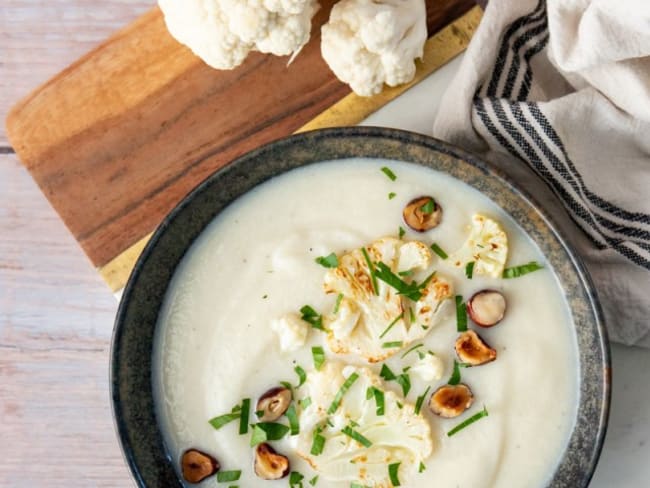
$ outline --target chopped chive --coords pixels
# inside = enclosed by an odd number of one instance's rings
[[[403,396],[406,397],[409,393],[411,386],[409,374],[403,373],[399,375],[398,375],[395,380],[401,387],[403,392]]]
[[[353,430],[350,426],[346,426],[341,432],[358,442],[367,448],[371,446],[372,442],[357,431]]]
[[[373,386],[367,388],[366,399],[369,399],[374,397],[376,405],[376,416],[383,416],[385,412],[385,397],[383,391]]]
[[[473,261],[467,263],[465,270],[466,277],[469,279],[472,279],[473,275],[474,265],[475,267],[475,262]]]
[[[233,470],[229,471],[217,471],[217,481],[221,483],[224,482],[230,482],[239,480],[241,475],[241,470]]]
[[[381,170],[391,181],[395,181],[397,179],[396,175],[392,172],[392,170],[385,166],[381,168]]]
[[[411,352],[421,347],[423,347],[423,343],[419,343],[409,349],[404,353],[402,354],[401,358],[403,358],[409,354]]]
[[[399,238],[402,239],[405,234],[405,230],[404,228],[400,226],[399,229]]]
[[[337,255],[333,252],[326,256],[322,256],[315,258],[315,262],[326,268],[336,268],[339,264]]]
[[[412,308],[413,307],[409,307],[410,321],[411,324],[415,322],[416,320],[415,314]]]
[[[425,204],[420,207],[420,210],[425,214],[432,214],[436,207],[435,201],[431,198],[429,198]]]
[[[315,346],[311,348],[314,366],[314,367],[318,372],[322,366],[325,361],[325,354],[323,348],[319,346]]]
[[[306,322],[310,324],[313,328],[325,331],[325,330],[322,324],[322,315],[317,313],[310,305],[305,305],[300,309],[301,315],[301,319]]]
[[[302,488],[302,481],[304,477],[301,473],[297,472],[291,472],[289,478],[289,484],[290,488]]]
[[[250,445],[253,446],[268,440],[272,441],[274,440],[278,440],[285,436],[291,429],[287,426],[282,424],[271,422],[261,422],[253,425],[253,431]]]
[[[318,480],[319,476],[317,475],[308,481],[308,482],[310,485],[315,486]]]
[[[299,401],[299,405],[302,410],[303,408],[303,410],[307,408],[311,405],[312,401],[311,397],[305,397]]]
[[[347,378],[340,388],[330,406],[327,412],[329,414],[333,414],[339,407],[343,397],[345,394],[358,378],[359,377],[358,373],[354,372]]]
[[[394,319],[380,335],[379,338],[382,339],[390,330],[403,316],[404,315],[399,315]]]
[[[420,413],[421,408],[426,396],[430,390],[430,386],[429,385],[422,395],[418,396],[416,402],[414,411],[416,415]]]
[[[319,455],[322,453],[326,439],[321,433],[323,428],[319,428],[314,431],[314,434],[312,444],[310,452],[313,455]]]
[[[380,372],[380,376],[387,381],[390,381],[396,379],[396,376],[390,368],[385,364],[383,364]]]
[[[446,436],[450,437],[468,426],[484,417],[488,417],[488,412],[485,406],[484,406],[482,411],[475,414],[459,424],[448,432]]]
[[[467,313],[466,306],[463,300],[463,296],[457,295],[455,297],[456,306],[457,328],[457,332],[463,332],[467,331]]]
[[[434,243],[431,246],[431,248],[441,259],[446,260],[448,257],[447,253],[438,245],[438,244]]]
[[[412,269],[407,270],[398,272],[398,275],[404,277],[412,276],[414,272]]]
[[[396,487],[401,485],[398,477],[398,473],[399,467],[401,463],[393,463],[388,466],[389,475],[392,485]]]
[[[398,348],[403,346],[403,341],[392,341],[390,342],[385,342],[382,344],[382,348]]]
[[[209,424],[210,423],[214,429],[218,429],[227,424],[241,417],[241,411],[230,413],[215,417],[209,420]]]
[[[374,294],[379,295],[376,275],[376,271],[370,259],[365,247],[362,247],[361,250],[365,260],[368,267],[372,285]]]
[[[289,420],[289,424],[291,435],[296,435],[300,432],[298,416],[294,404],[291,404],[286,412],[287,419]]]
[[[395,198],[396,194],[395,192],[390,192],[388,195],[388,199],[391,200],[394,198]]]
[[[421,473],[425,471],[426,469],[426,467],[422,461],[421,461],[419,465],[418,472]]]
[[[284,386],[286,388],[290,390],[293,390],[293,386],[290,382],[284,381],[280,381],[280,384]]]
[[[421,298],[421,294],[418,288],[418,285],[414,283],[406,283],[397,275],[391,271],[389,267],[384,262],[377,262],[375,273],[376,278],[380,279],[398,291],[398,293],[406,296],[415,302]]]
[[[532,261],[526,264],[514,267],[504,269],[502,276],[504,279],[515,278],[544,268],[543,266],[535,261]]]
[[[399,409],[402,409],[403,408],[403,404],[401,402],[397,401],[396,402],[396,403]]]
[[[239,435],[248,434],[248,427],[250,407],[250,401],[249,397],[242,400],[241,415],[240,414]]]
[[[259,411],[255,411],[255,415],[258,417],[262,417],[264,415],[265,411],[263,410],[257,410]]]
[[[298,376],[299,380],[299,384],[295,387],[298,388],[304,384],[306,380],[307,376],[306,372],[305,371],[301,366],[297,365],[294,369],[294,370]]]
[[[454,366],[452,374],[448,382],[449,385],[457,385],[459,384],[461,380],[461,376],[460,369],[462,367],[466,367],[465,363],[460,363],[455,360],[454,361]]]
[[[336,300],[334,310],[333,308],[333,313],[336,314],[338,313],[342,299],[344,298],[344,295],[341,293],[339,293]]]

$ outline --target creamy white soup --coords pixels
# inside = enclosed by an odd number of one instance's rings
[[[153,384],[158,418],[171,457],[180,473],[181,454],[193,447],[218,459],[222,471],[241,471],[240,478],[219,486],[264,487],[289,486],[289,477],[274,481],[262,480],[254,472],[253,426],[240,436],[238,419],[215,429],[208,420],[229,413],[246,398],[251,398],[249,425],[258,422],[255,412],[258,397],[282,381],[299,384],[298,365],[307,373],[307,383],[293,392],[301,432],[268,443],[290,461],[291,471],[302,474],[305,488],[312,479],[317,487],[369,486],[371,478],[354,480],[355,473],[387,474],[380,486],[392,486],[389,465],[402,461],[393,471],[403,487],[537,487],[546,485],[566,446],[575,419],[578,375],[572,321],[563,293],[539,249],[504,211],[476,190],[444,174],[404,162],[352,159],[311,165],[274,178],[233,203],[208,226],[186,254],[175,273],[160,314],[154,350]],[[431,270],[437,271],[430,280],[449,284],[450,295],[426,328],[405,311],[399,324],[387,332],[379,348],[394,355],[384,361],[370,363],[351,346],[345,355],[333,353],[326,333],[305,323],[307,339],[293,350],[283,350],[278,329],[286,316],[301,317],[300,309],[307,304],[324,317],[325,329],[345,293],[323,291],[325,276],[333,270],[316,263],[315,258],[335,255],[340,263],[346,254],[385,238],[396,249],[412,240],[436,246],[450,257],[446,260],[432,251],[429,266],[413,275],[410,270],[392,270],[405,282],[424,283]],[[370,457],[386,454],[386,462],[357,469],[365,443],[349,436],[363,431],[368,445],[386,445],[378,434],[347,414],[345,426],[333,414],[327,427],[330,433],[323,453],[338,459],[338,464],[312,456],[313,467],[305,460],[315,437],[316,421],[304,413],[307,395],[315,408],[317,383],[331,383],[346,409],[366,409],[376,422],[373,394],[365,395],[370,381],[379,386],[386,409],[396,427],[385,436],[400,437],[403,424],[417,429],[421,436],[406,450],[367,451]],[[467,324],[496,352],[496,359],[478,366],[458,368],[461,383],[471,388],[474,403],[454,419],[434,414],[429,405],[431,394],[451,381],[456,358],[455,343],[460,334],[455,296],[462,296],[461,306],[480,289],[499,292],[483,304],[491,318],[502,296],[507,303],[502,321],[490,328],[479,327],[470,317]],[[464,262],[456,266],[476,214],[496,222],[508,237],[506,268],[535,261],[545,267],[510,280],[486,275],[476,260],[473,275]],[[415,232],[404,223],[402,212],[409,201],[429,194],[442,209],[441,224],[425,232]],[[417,362],[434,356],[439,371],[428,376],[417,373]],[[315,371],[312,347],[322,347],[326,357],[320,371]],[[403,381],[389,380],[381,372],[384,365],[397,376],[408,377],[409,386],[406,397]],[[399,336],[398,328],[421,327],[412,340]],[[449,436],[454,427],[484,411],[489,413]],[[355,371],[359,381],[341,393],[341,383]],[[357,454],[331,452],[349,442]],[[382,280],[377,282],[383,293],[398,293]],[[203,486],[216,486],[216,475],[203,480]],[[286,414],[274,422],[290,426]],[[397,178],[391,179],[380,168],[388,167]],[[338,373],[338,381],[322,375]],[[337,342],[347,348],[348,336]]]

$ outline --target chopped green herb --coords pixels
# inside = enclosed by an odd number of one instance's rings
[[[421,408],[426,396],[430,390],[430,386],[429,385],[422,395],[418,396],[416,402],[414,411],[416,415],[420,413]]]
[[[399,238],[402,239],[405,234],[405,230],[404,228],[400,226],[399,229]]]
[[[313,455],[319,455],[322,453],[326,439],[321,433],[323,428],[317,428],[314,433],[312,444],[310,452]]]
[[[457,295],[455,297],[456,306],[457,328],[457,332],[463,332],[467,331],[467,313],[466,306],[463,300],[463,296]]]
[[[217,481],[221,483],[224,482],[230,482],[239,480],[241,475],[241,470],[233,470],[229,471],[221,471],[217,472]]]
[[[333,308],[333,313],[336,314],[338,313],[342,299],[344,298],[344,295],[341,293],[339,293],[336,300],[334,310]]]
[[[246,398],[242,400],[241,415],[240,414],[239,435],[248,434],[248,427],[250,407],[250,398]]]
[[[210,423],[214,429],[218,429],[227,424],[241,417],[241,413],[238,409],[238,411],[231,413],[218,416],[209,420],[209,424]]]
[[[431,244],[431,248],[441,259],[446,260],[448,257],[447,253],[435,243]]]
[[[376,403],[376,416],[383,416],[385,412],[385,397],[383,391],[373,386],[367,388],[366,399],[374,398]]]
[[[404,315],[399,315],[394,319],[380,335],[379,338],[382,339],[391,329],[403,316]]]
[[[285,436],[291,429],[287,426],[282,424],[271,422],[261,422],[253,425],[253,431],[250,445],[253,446],[269,440],[269,441],[278,440]]]
[[[305,371],[301,366],[297,365],[294,369],[294,370],[298,376],[299,380],[299,382],[297,386],[296,387],[298,388],[304,384],[306,380],[307,376],[306,372]]]
[[[424,472],[426,469],[426,467],[423,462],[420,462],[418,470],[419,474],[420,473]]]
[[[399,409],[402,409],[403,408],[403,404],[401,402],[397,401],[396,402],[396,403]]]
[[[311,348],[314,366],[314,367],[318,372],[322,366],[325,361],[325,354],[323,348],[319,346],[315,346]]]
[[[396,379],[396,375],[393,372],[386,364],[383,364],[381,369],[380,372],[380,376],[387,381],[390,381]]]
[[[415,314],[412,307],[409,307],[410,321],[411,324],[415,322],[416,320]]]
[[[303,408],[303,410],[307,408],[311,405],[312,401],[311,397],[305,397],[299,401],[299,405],[302,410]]]
[[[473,261],[467,263],[465,270],[466,277],[469,279],[472,279],[473,275],[474,265],[475,267],[475,262]]]
[[[268,298],[268,294],[266,294],[262,296],[263,299],[267,299]]]
[[[395,198],[396,194],[395,192],[390,192],[388,195],[388,199],[391,200],[394,198]]]
[[[460,369],[462,367],[466,367],[466,365],[462,363],[460,363],[455,360],[454,361],[454,365],[452,374],[448,382],[449,385],[457,385],[459,384],[461,380],[461,376]]]
[[[361,250],[365,260],[368,267],[372,285],[374,294],[377,295],[379,294],[375,267],[373,265],[371,261],[367,251],[365,247],[362,247]]]
[[[322,324],[322,315],[317,313],[310,305],[305,305],[300,309],[301,315],[302,313],[301,319],[306,322],[310,324],[314,328],[325,331],[325,330]]]
[[[358,442],[367,448],[371,446],[372,442],[357,431],[353,430],[350,426],[346,426],[341,432]]]
[[[315,486],[318,480],[319,476],[317,475],[308,481],[310,485]]]
[[[407,396],[409,391],[410,391],[411,386],[409,374],[403,373],[396,377],[395,381],[402,387],[403,395],[405,397]]]
[[[324,257],[322,256],[315,258],[315,262],[326,268],[336,268],[339,264],[337,255],[333,252]]]
[[[535,261],[532,261],[526,264],[514,267],[504,269],[502,276],[505,279],[516,278],[521,276],[544,268],[543,266]]]
[[[280,384],[284,386],[284,387],[290,389],[288,390],[293,390],[293,386],[290,382],[284,381],[280,381]]]
[[[265,413],[265,411],[263,410],[257,410],[259,411],[255,411],[255,415],[258,417],[262,417]]]
[[[448,432],[446,436],[450,437],[466,427],[479,420],[484,417],[488,417],[488,412],[485,406],[484,406],[482,411],[475,414],[459,424]]]
[[[390,342],[385,342],[382,344],[382,348],[398,348],[403,346],[403,341],[392,341]]]
[[[401,358],[403,358],[405,357],[411,352],[418,349],[418,348],[423,347],[423,343],[419,343],[412,347],[402,354]]]
[[[414,272],[411,268],[410,270],[407,270],[398,272],[398,275],[404,277],[412,276]]]
[[[381,170],[391,181],[395,181],[397,177],[396,176],[388,167],[382,167]]]
[[[431,198],[429,198],[425,204],[420,207],[420,210],[425,214],[432,214],[436,207],[435,201]]]
[[[399,467],[401,463],[393,463],[388,466],[389,475],[392,485],[396,487],[401,485],[398,477],[398,473]]]
[[[301,473],[297,472],[291,472],[289,478],[289,484],[290,488],[303,488],[303,486],[302,482],[304,478],[304,477]]]
[[[415,301],[420,300],[421,294],[416,283],[406,283],[394,273],[390,269],[384,262],[378,262],[376,266],[375,276],[397,290],[398,294],[402,294]]]
[[[286,412],[287,419],[289,420],[290,431],[292,436],[299,434],[300,430],[299,426],[299,422],[296,410],[294,404],[291,404]]]
[[[330,406],[327,412],[329,414],[333,414],[339,407],[343,397],[345,394],[358,378],[360,376],[355,372],[350,375],[345,381],[340,388]]]

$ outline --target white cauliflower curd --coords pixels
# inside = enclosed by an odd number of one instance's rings
[[[258,51],[283,56],[297,53],[309,41],[311,26],[311,18],[319,7],[317,0],[159,0],[159,5],[164,15],[167,27],[172,36],[185,45],[210,66],[219,69],[231,69],[242,63],[250,51]]]
[[[450,263],[458,267],[465,267],[468,263],[474,262],[472,274],[489,276],[497,278],[502,276],[508,253],[508,241],[507,236],[497,221],[476,213],[472,218],[470,234],[461,248],[448,257]]]
[[[271,321],[271,330],[278,335],[280,347],[281,351],[289,352],[297,350],[305,344],[309,331],[309,325],[295,314],[289,313],[279,319]]]
[[[431,455],[433,448],[430,426],[423,416],[415,411],[415,407],[391,391],[384,390],[381,380],[368,369],[348,366],[335,362],[327,362],[320,371],[312,371],[298,393],[299,399],[309,398],[311,403],[299,413],[300,432],[295,442],[298,455],[305,459],[322,478],[332,481],[354,482],[373,487],[391,487],[388,465],[400,462],[398,476],[403,485],[407,486],[409,477],[416,472],[419,464]]]
[[[425,0],[341,0],[332,9],[328,23],[322,26],[321,50],[323,57],[332,70],[341,81],[348,83],[356,94],[363,96],[370,96],[381,92],[383,85],[396,86],[410,81],[414,78],[416,69],[414,59],[422,57],[424,46],[427,36]]]
[[[379,362],[393,355],[413,341],[423,338],[431,327],[437,324],[442,318],[441,307],[444,301],[454,296],[450,282],[428,269],[432,259],[431,250],[424,244],[417,241],[407,242],[391,237],[384,237],[361,249],[356,249],[339,257],[339,266],[327,271],[324,278],[324,292],[339,294],[338,308],[324,318],[324,324],[328,332],[327,341],[329,347],[334,353],[359,355],[370,362]]]

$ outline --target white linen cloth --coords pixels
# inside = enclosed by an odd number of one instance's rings
[[[500,167],[534,196],[553,217],[582,257],[594,281],[605,315],[610,337],[613,341],[650,347],[650,0],[490,0],[481,23],[469,46],[457,75],[444,97],[434,127],[433,135],[479,154]]]

